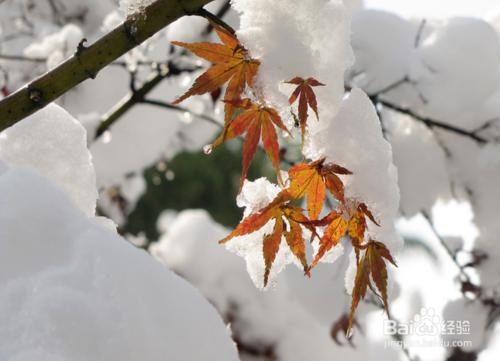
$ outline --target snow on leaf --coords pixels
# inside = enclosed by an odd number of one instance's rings
[[[229,101],[239,99],[246,85],[251,86],[259,66],[259,61],[250,58],[246,49],[241,45],[236,36],[225,29],[216,24],[211,23],[223,44],[206,42],[188,43],[174,41],[171,43],[185,48],[202,58],[214,64],[204,73],[197,78],[191,88],[183,95],[173,102],[177,104],[194,95],[199,95],[212,92],[216,90],[226,83],[229,82],[223,99],[227,101],[225,105],[225,121],[227,124],[234,114],[235,106]]]
[[[271,269],[278,253],[283,236],[285,237],[288,246],[295,257],[299,260],[303,267],[305,275],[309,275],[302,229],[302,226],[309,229],[314,236],[316,233],[314,227],[307,224],[309,221],[303,214],[303,210],[296,206],[285,204],[292,199],[286,192],[281,192],[270,204],[258,212],[254,213],[243,219],[233,232],[232,232],[218,243],[225,243],[229,241],[233,238],[249,234],[257,231],[273,220],[275,221],[274,227],[271,233],[264,236],[262,249],[265,263],[264,283],[264,287],[267,286]]]
[[[292,79],[285,82],[291,84],[298,85],[292,94],[289,99],[289,104],[292,105],[298,98],[299,100],[298,113],[299,111],[299,120],[301,129],[302,139],[302,144],[304,141],[305,129],[307,121],[308,115],[308,106],[313,110],[315,114],[317,119],[319,119],[316,96],[312,88],[318,86],[323,86],[325,85],[313,78],[304,79],[300,77],[296,77]]]

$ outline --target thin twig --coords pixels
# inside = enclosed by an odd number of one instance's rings
[[[142,99],[139,103],[143,104],[147,104],[163,108],[181,112],[189,114],[193,116],[204,120],[221,128],[224,126],[214,118],[207,115],[195,112],[187,108],[176,105],[170,103],[157,100],[149,99]]]
[[[436,120],[418,115],[418,114],[408,108],[401,107],[385,100],[377,99],[376,98],[376,102],[386,108],[409,116],[414,119],[422,123],[431,129],[434,128],[442,129],[452,133],[466,137],[472,140],[481,145],[488,143],[488,139],[478,135],[474,132]]]
[[[13,125],[22,119],[43,108],[85,80],[96,77],[99,71],[151,37],[178,18],[195,13],[199,9],[213,0],[184,0],[180,1],[156,0],[144,7],[141,16],[129,15],[124,22],[89,46],[79,47],[75,54],[57,66],[0,101],[0,131]]]
[[[230,1],[228,0],[225,1],[225,2],[217,12],[216,14],[215,14],[217,18],[222,19],[230,9],[231,7]],[[208,35],[212,32],[213,28],[211,24],[209,23],[206,27],[204,31],[203,30],[203,35]]]
[[[435,236],[439,241],[441,245],[449,256],[457,268],[460,274],[466,282],[472,283],[469,275],[465,271],[462,265],[458,261],[455,252],[451,250],[444,239],[439,233],[436,228],[428,212],[424,210],[420,212],[426,220],[430,228]]]
[[[213,23],[214,23],[220,26],[228,31],[232,34],[235,34],[236,32],[232,27],[219,17],[217,15],[213,14],[205,9],[206,8],[201,8],[196,12],[194,14],[202,17]]]
[[[426,25],[427,21],[426,19],[423,19],[420,24],[415,37],[414,48],[418,48],[420,45],[424,29]]]
[[[30,57],[22,55],[16,54],[0,54],[0,60],[11,61],[33,62],[34,63],[43,63],[47,62],[48,58],[40,57]],[[154,66],[158,65],[158,61],[148,60],[141,60],[136,62],[137,65],[142,66]],[[112,66],[128,67],[128,63],[126,61],[118,60],[108,64]]]
[[[34,63],[44,63],[48,60],[46,58],[38,57],[28,57],[21,55],[16,55],[0,54],[0,60],[11,61],[36,62]]]
[[[398,333],[393,333],[395,334],[391,334],[391,338],[398,342],[401,347],[401,351],[403,352],[406,357],[408,361],[419,361],[418,357],[412,357],[409,350],[404,343],[404,336]],[[373,305],[378,308],[385,312],[385,307],[379,302],[375,299],[371,298],[367,298],[363,300],[365,303]],[[401,324],[401,322],[393,316],[387,313],[387,318],[392,321],[397,325],[396,330],[400,328],[397,326]]]

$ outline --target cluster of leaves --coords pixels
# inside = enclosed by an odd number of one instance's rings
[[[212,24],[222,43],[173,43],[187,49],[213,64],[209,69],[196,79],[192,87],[175,102],[179,102],[191,96],[215,91],[227,83],[224,99],[225,105],[225,118],[223,131],[210,146],[210,150],[231,139],[244,135],[242,174],[240,184],[240,190],[247,175],[247,171],[261,140],[265,151],[273,164],[282,190],[269,205],[245,218],[228,236],[219,242],[224,243],[236,237],[248,235],[257,231],[270,222],[274,222],[273,231],[263,237],[263,256],[265,264],[264,285],[268,283],[270,272],[283,238],[292,253],[301,262],[305,274],[309,276],[312,269],[345,237],[350,240],[356,254],[357,270],[352,296],[352,305],[346,330],[350,330],[354,320],[354,314],[360,300],[364,298],[368,287],[379,297],[387,311],[387,273],[386,262],[395,263],[388,249],[382,243],[369,238],[367,221],[379,226],[377,221],[365,203],[345,197],[342,177],[352,176],[352,172],[342,166],[321,159],[297,164],[289,169],[286,184],[281,177],[281,172],[277,128],[290,134],[279,115],[278,111],[266,103],[254,83],[261,62],[252,58],[232,32],[216,24]],[[303,143],[306,130],[309,107],[319,119],[317,102],[313,87],[325,85],[311,77],[307,78],[296,77],[286,82],[297,86],[288,100],[291,106],[298,100],[298,122]],[[306,256],[306,237],[310,243],[318,239],[319,247],[310,265]],[[319,218],[328,197],[328,192],[335,201],[336,207],[323,218]],[[307,203],[307,211],[297,206],[301,201]],[[246,92],[252,94],[254,99],[241,96]]]

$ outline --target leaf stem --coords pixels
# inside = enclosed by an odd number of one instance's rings
[[[233,28],[218,16],[214,14],[203,8],[200,8],[199,10],[194,13],[194,15],[197,15],[206,19],[211,22],[216,24],[227,30],[229,32],[234,35],[236,32],[234,28]]]

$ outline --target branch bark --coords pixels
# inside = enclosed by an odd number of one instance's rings
[[[85,80],[95,78],[100,70],[146,40],[172,22],[185,15],[191,15],[195,13],[212,0],[157,0],[138,13],[130,15],[123,23],[88,47],[84,45],[83,39],[74,55],[54,69],[46,73],[4,99],[0,103],[0,132],[13,125],[22,119],[39,110]]]

